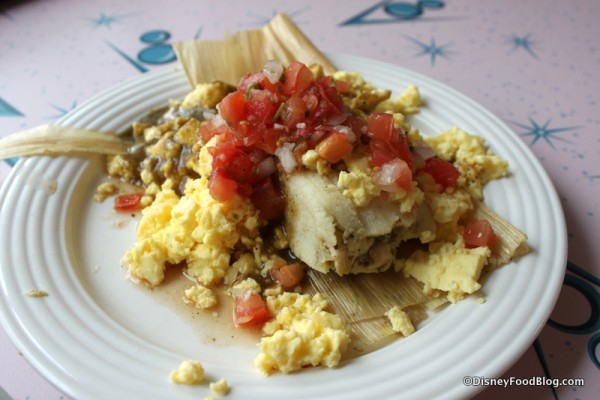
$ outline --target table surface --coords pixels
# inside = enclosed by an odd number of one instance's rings
[[[534,152],[553,181],[562,202],[568,229],[567,277],[555,309],[535,342],[503,377],[518,377],[585,378],[585,386],[528,386],[490,387],[477,398],[504,398],[527,395],[530,399],[600,399],[600,297],[598,291],[600,271],[600,246],[593,245],[600,234],[600,165],[597,161],[600,151],[600,42],[600,2],[593,0],[562,0],[534,1],[518,0],[370,1],[348,0],[341,2],[332,0],[283,2],[274,0],[242,1],[105,0],[101,1],[49,0],[16,2],[0,7],[0,138],[30,127],[55,121],[96,94],[127,79],[176,62],[169,44],[188,39],[222,38],[224,32],[259,28],[280,12],[287,12],[301,29],[325,52],[353,54],[398,65],[421,73],[452,86],[485,106],[509,125]],[[26,362],[0,327],[0,399],[63,399],[67,397],[44,379]],[[5,180],[16,160],[0,160],[0,183]]]

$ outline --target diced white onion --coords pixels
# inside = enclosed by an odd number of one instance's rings
[[[270,175],[276,171],[277,169],[275,161],[273,157],[267,157],[257,165],[255,173],[256,173],[256,176],[259,180]]]
[[[426,141],[422,140],[415,140],[412,144],[414,148],[414,152],[420,156],[423,160],[426,160],[436,155],[435,151]]]
[[[294,144],[288,143],[282,146],[277,148],[275,152],[276,155],[279,159],[285,172],[287,173],[291,173],[297,165],[295,158],[292,151],[293,145]]]
[[[306,128],[306,124],[303,122],[299,122],[301,123],[297,123],[296,126],[297,129],[304,129]]]
[[[270,60],[264,65],[263,72],[269,81],[269,82],[273,84],[280,80],[281,76],[283,72],[283,68],[282,64],[274,60]]]
[[[217,114],[212,120],[213,126],[216,128],[227,125],[226,121],[224,120],[220,114]]]
[[[400,176],[402,169],[407,167],[406,162],[400,159],[396,158],[395,159],[386,163],[382,165],[380,170],[375,173],[374,179],[379,188],[384,191],[393,192],[397,191],[399,187],[396,182],[396,181]]]
[[[207,110],[203,110],[203,117],[205,120],[209,120],[213,119],[216,115],[216,113],[214,110],[206,109]]]

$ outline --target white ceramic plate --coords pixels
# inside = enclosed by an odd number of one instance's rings
[[[471,298],[443,310],[423,324],[415,334],[370,354],[349,361],[335,369],[310,368],[296,374],[264,377],[252,365],[258,349],[246,341],[201,340],[203,326],[196,326],[126,280],[118,260],[135,241],[136,219],[116,216],[111,210],[111,201],[101,205],[92,200],[95,187],[102,178],[102,159],[32,157],[19,161],[0,191],[0,307],[2,324],[20,351],[48,380],[75,399],[201,399],[209,394],[208,385],[192,387],[170,384],[167,374],[186,358],[199,359],[205,366],[208,381],[225,377],[233,388],[227,399],[363,399],[408,398],[412,399],[463,398],[476,394],[478,388],[463,385],[463,376],[498,377],[520,357],[543,327],[557,299],[566,263],[566,231],[561,206],[552,184],[533,154],[505,124],[470,99],[446,86],[421,75],[391,65],[355,57],[331,55],[332,62],[342,69],[360,72],[378,87],[394,89],[396,95],[412,82],[420,87],[426,106],[413,122],[428,136],[455,125],[486,138],[493,151],[510,162],[510,177],[489,184],[485,193],[487,204],[529,235],[532,253],[492,274],[482,289],[487,301],[481,305]],[[149,73],[111,89],[73,111],[60,122],[66,125],[120,131],[152,108],[164,105],[169,98],[182,98],[190,89],[182,71],[174,67]],[[36,299],[22,294],[31,288],[46,290],[50,296]]]

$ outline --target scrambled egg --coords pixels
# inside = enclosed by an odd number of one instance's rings
[[[185,290],[185,301],[190,304],[193,304],[196,308],[205,309],[213,307],[217,304],[217,297],[215,293],[210,289],[204,286],[200,285],[195,285]]]
[[[220,81],[215,81],[211,83],[203,83],[199,84],[186,96],[181,105],[185,109],[191,109],[199,107],[202,107],[210,109],[214,109],[221,100],[229,93],[235,90],[236,88]]]
[[[398,306],[395,306],[388,310],[385,314],[391,322],[392,328],[393,331],[401,334],[406,337],[410,335],[416,331],[409,315]]]
[[[358,206],[365,206],[369,204],[371,200],[381,194],[381,190],[375,183],[369,161],[367,157],[364,157],[347,161],[348,171],[340,171],[338,178],[338,185],[342,190],[344,195],[352,200],[352,202]]]
[[[220,396],[224,396],[228,394],[230,389],[227,380],[224,378],[221,379],[215,382],[211,382],[209,385],[211,392],[215,394]]]
[[[193,360],[184,360],[179,366],[176,370],[171,371],[169,377],[172,382],[178,384],[194,385],[202,383],[204,379],[205,373],[204,369],[200,362]]]
[[[435,242],[430,244],[428,251],[418,250],[405,260],[397,260],[396,265],[396,270],[401,270],[406,277],[410,276],[424,283],[424,290],[428,292],[439,290],[447,292],[447,297],[450,302],[454,303],[462,299],[467,294],[473,293],[480,289],[481,285],[478,281],[483,268],[491,254],[490,248],[484,247],[479,247],[471,249],[466,249],[460,240],[455,243]]]
[[[219,202],[210,195],[207,185],[208,180],[203,177],[188,182],[184,196],[180,198],[171,190],[164,190],[159,193],[153,203],[142,211],[142,217],[137,232],[138,240],[131,250],[124,256],[122,261],[132,279],[153,286],[160,284],[164,279],[164,273],[167,263],[175,265],[185,261],[187,266],[187,274],[205,286],[217,285],[222,282],[230,265],[233,249],[239,242],[250,243],[259,236],[260,221],[257,213],[249,200],[236,196],[231,201]]]
[[[286,292],[278,296],[268,297],[267,302],[270,311],[276,315],[275,319],[266,323],[262,331],[266,334],[259,344],[261,352],[255,360],[255,366],[266,375],[278,370],[286,374],[306,366],[312,366],[323,365],[329,367],[337,366],[350,340],[350,336],[339,316],[325,311],[328,305],[324,297],[318,294],[311,297],[311,295]]]
[[[491,180],[503,177],[507,174],[508,168],[508,162],[495,155],[488,148],[483,138],[463,131],[458,128],[454,127],[434,137],[425,139],[428,144],[431,145],[439,156],[444,159],[452,162],[460,170],[461,174],[457,183],[458,187],[463,188],[477,200],[483,199],[483,186]]]

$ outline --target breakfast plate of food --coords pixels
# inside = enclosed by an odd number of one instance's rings
[[[43,376],[73,398],[187,399],[349,398],[462,398],[474,395],[481,388],[464,385],[464,376],[498,377],[523,354],[544,325],[558,296],[566,262],[566,234],[561,206],[551,182],[532,152],[503,122],[474,101],[443,84],[401,67],[349,55],[327,54],[335,72],[314,63],[269,61],[234,83],[214,80],[190,86],[189,71],[179,65],[150,72],[102,93],[64,117],[56,126],[96,132],[120,132],[127,150],[26,157],[18,162],[0,191],[0,315],[3,326],[19,350]]]

